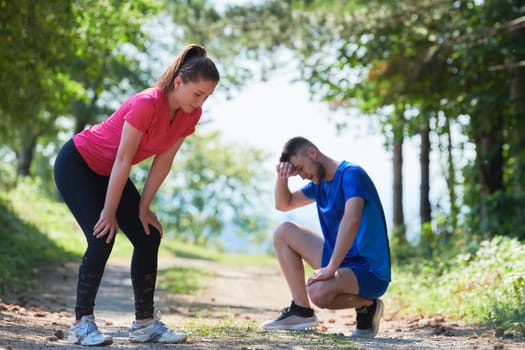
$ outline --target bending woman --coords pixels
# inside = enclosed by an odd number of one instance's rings
[[[77,134],[63,146],[57,157],[54,167],[57,188],[85,234],[87,247],[79,268],[75,311],[76,317],[68,336],[68,342],[83,345],[110,345],[113,341],[112,337],[99,331],[95,323],[94,310],[95,298],[119,228],[128,238],[134,247],[131,263],[131,275],[135,305],[135,319],[130,330],[129,339],[133,342],[179,343],[187,339],[185,334],[172,331],[161,322],[154,311],[154,299],[157,271],[158,250],[163,233],[162,225],[150,208],[152,200],[169,172],[174,158],[186,137],[193,133],[202,113],[202,105],[213,92],[219,80],[219,73],[213,61],[208,57],[205,49],[198,45],[189,45],[183,49],[153,87],[132,96],[114,113],[99,124],[90,127]],[[131,166],[151,156],[155,156],[141,195],[129,178]]]

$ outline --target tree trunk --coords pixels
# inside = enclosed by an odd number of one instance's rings
[[[457,219],[459,210],[457,204],[457,197],[455,192],[456,178],[456,172],[454,163],[453,152],[453,145],[451,127],[450,122],[450,118],[446,117],[447,146],[447,162],[448,168],[447,185],[449,197],[450,207],[450,222],[452,229],[450,233],[454,232],[457,227]]]
[[[34,152],[36,145],[37,137],[30,134],[32,133],[27,133],[24,135],[20,132],[20,142],[17,153],[17,161],[18,167],[17,172],[19,176],[27,177],[31,175],[30,173],[31,165],[33,160]]]
[[[513,109],[513,125],[510,129],[511,137],[511,152],[514,159],[514,165],[512,178],[512,182],[514,186],[513,191],[518,192],[523,192],[525,185],[525,173],[523,163],[525,160],[525,137],[523,137],[523,130],[525,130],[525,68],[517,68],[512,72],[514,76],[511,82],[511,101]]]
[[[525,67],[513,64],[524,58],[514,53],[509,59],[513,68],[509,69],[510,81],[510,97],[512,109],[512,116],[510,125],[508,125],[510,144],[510,154],[514,161],[511,185],[514,187],[510,190],[516,193],[523,192],[525,185],[525,170],[523,164],[525,160],[525,137],[523,137],[523,130],[525,130]],[[514,45],[519,46],[525,34],[525,26],[523,26],[523,17],[515,19],[508,23],[515,23],[507,27],[509,31],[509,36]]]
[[[522,131],[525,130],[525,67],[512,69],[511,74],[512,78],[510,91],[511,103],[513,112],[512,119],[513,123],[509,129],[510,137],[510,154],[514,161],[512,171],[511,179],[508,191],[514,194],[514,199],[512,207],[514,208],[512,215],[515,218],[513,223],[517,227],[525,227],[525,218],[523,214],[525,183],[525,138]],[[513,38],[517,43],[519,38],[525,36],[525,28],[520,28],[514,32]],[[525,233],[521,229],[514,232],[521,239],[525,239]],[[519,60],[519,57],[514,57],[513,60]]]
[[[82,101],[76,101],[73,105],[72,111],[75,117],[75,123],[74,134],[78,133],[84,130],[89,123],[94,121],[94,117],[97,113],[98,110],[96,104],[98,98],[96,93],[94,97],[87,105]]]
[[[429,196],[430,188],[430,169],[430,152],[431,148],[430,141],[430,129],[428,123],[425,125],[425,129],[420,132],[421,145],[420,146],[420,170],[421,174],[420,185],[420,222],[422,226],[427,223],[431,222],[431,215],[430,194]]]
[[[406,229],[404,220],[403,201],[403,170],[402,172],[403,164],[403,136],[399,136],[394,139],[393,144],[393,222],[394,228],[393,233],[398,243],[406,243]]]
[[[484,130],[476,139],[477,152],[476,153],[478,169],[479,169],[481,190],[480,197],[480,220],[481,230],[488,233],[490,237],[496,233],[490,231],[490,221],[491,219],[488,204],[489,197],[496,192],[503,189],[503,146],[502,142],[503,122],[501,115],[486,116],[480,122],[484,124]]]

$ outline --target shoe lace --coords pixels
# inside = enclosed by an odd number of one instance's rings
[[[89,334],[94,333],[100,333],[100,332],[97,325],[96,326],[95,319],[93,318],[87,318],[83,320],[84,326],[79,329],[83,331],[84,331],[82,335],[82,336],[87,337]]]
[[[163,333],[171,334],[174,332],[169,328],[162,322],[160,321],[162,316],[160,310],[156,310],[154,313],[155,328],[155,336],[158,337],[162,336]]]
[[[278,318],[279,319],[281,319],[289,315],[291,311],[291,307],[289,306],[287,307],[286,307],[282,309],[280,314]]]

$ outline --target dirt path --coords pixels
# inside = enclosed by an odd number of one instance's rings
[[[277,269],[250,267],[234,268],[204,261],[178,258],[162,262],[160,267],[177,266],[191,266],[202,267],[216,275],[207,288],[196,295],[170,295],[161,291],[157,292],[157,307],[163,313],[163,321],[174,327],[181,322],[199,321],[213,327],[240,320],[253,321],[258,324],[277,315],[280,309],[289,303],[289,293],[282,277]],[[98,295],[96,313],[101,328],[112,335],[115,341],[111,348],[128,349],[226,349],[259,350],[272,349],[347,349],[350,345],[340,346],[323,338],[332,334],[349,335],[354,326],[354,310],[333,311],[317,310],[321,323],[319,331],[313,333],[267,332],[259,329],[255,330],[255,338],[244,339],[242,335],[228,334],[219,337],[189,334],[188,342],[180,345],[132,345],[127,340],[127,331],[133,316],[132,292],[127,261],[110,260]],[[67,330],[72,318],[76,276],[76,264],[68,264],[57,267],[43,267],[39,273],[43,276],[51,276],[36,295],[7,298],[0,303],[0,349],[80,349],[60,339]],[[359,349],[412,349],[416,350],[435,349],[525,349],[525,339],[497,338],[494,331],[471,328],[445,322],[442,318],[424,319],[413,317],[396,317],[388,313],[388,305],[382,322],[380,332],[376,338],[367,340],[354,340],[354,346]]]

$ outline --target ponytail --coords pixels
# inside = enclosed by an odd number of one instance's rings
[[[177,76],[181,77],[184,83],[190,82],[195,82],[201,79],[208,80],[215,82],[219,82],[220,76],[214,62],[208,57],[205,48],[196,44],[190,44],[181,51],[155,84],[155,86],[160,88],[165,92],[173,91],[173,82]]]

